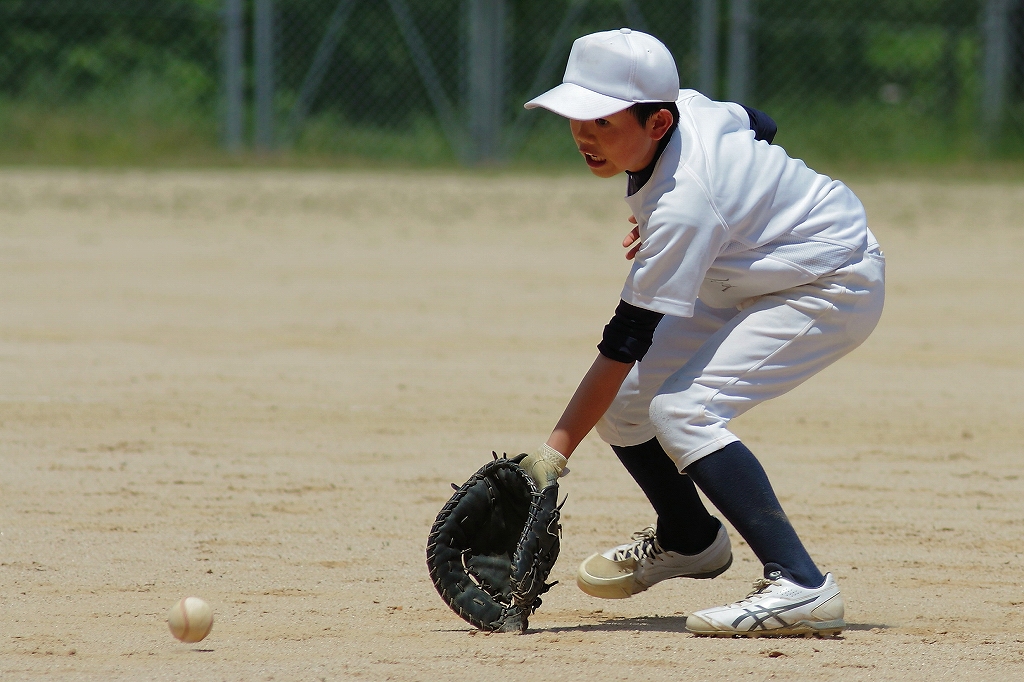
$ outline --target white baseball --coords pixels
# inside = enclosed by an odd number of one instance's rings
[[[173,636],[182,642],[193,643],[203,640],[211,631],[213,623],[213,612],[208,603],[197,597],[187,597],[182,599],[171,608],[168,614],[168,625]]]

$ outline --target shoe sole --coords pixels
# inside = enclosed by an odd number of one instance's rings
[[[648,589],[652,585],[643,585],[636,582],[632,574],[615,578],[605,579],[599,578],[586,573],[583,568],[588,562],[601,553],[595,553],[581,564],[577,574],[577,585],[585,593],[591,596],[604,599],[621,599],[630,597]],[[660,581],[677,578],[705,579],[712,579],[722,574],[731,567],[733,559],[731,552],[725,565],[711,571],[695,574],[684,574],[664,579]]]
[[[687,630],[692,635],[707,637],[744,637],[748,638],[771,637],[800,637],[809,638],[813,637],[822,638],[839,636],[846,627],[845,621],[840,620],[822,622],[800,621],[792,625],[783,628],[742,631],[711,630],[707,631]]]

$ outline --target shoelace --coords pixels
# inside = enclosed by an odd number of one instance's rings
[[[756,596],[764,592],[768,588],[778,583],[776,581],[765,578],[760,578],[752,583],[752,591],[747,594],[745,598],[735,603],[736,605],[741,604],[750,600]]]
[[[646,528],[633,534],[633,538],[634,542],[628,547],[624,549],[618,550],[613,554],[613,561],[621,561],[629,559],[639,562],[646,558],[653,559],[655,555],[665,552],[656,538],[656,530],[652,525]]]
[[[759,594],[769,587],[775,584],[775,581],[765,578],[759,578],[753,583],[751,592],[746,596],[749,598]]]

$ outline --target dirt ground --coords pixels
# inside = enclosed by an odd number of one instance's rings
[[[889,260],[888,301],[881,325],[864,346],[796,391],[741,418],[734,427],[763,461],[795,525],[821,565],[836,574],[846,598],[849,630],[839,639],[742,640],[697,638],[684,632],[685,613],[741,598],[760,571],[751,551],[733,534],[737,562],[716,581],[670,581],[628,600],[593,600],[574,586],[575,566],[590,553],[623,541],[654,516],[610,450],[592,434],[572,459],[557,580],[524,636],[478,634],[444,607],[423,564],[425,537],[454,480],[461,482],[496,450],[519,453],[542,442],[592,358],[628,267],[618,244],[627,227],[621,179],[297,172],[68,172],[0,170],[0,679],[395,680],[539,679],[862,680],[1023,679],[1024,675],[1024,418],[1024,305],[1024,184],[893,179],[853,180]],[[167,631],[166,612],[180,597],[193,594],[210,601],[217,617],[211,636],[197,646],[177,643]]]

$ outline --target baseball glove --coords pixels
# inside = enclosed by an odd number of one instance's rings
[[[426,551],[428,568],[433,583],[444,602],[458,615],[478,629],[497,632],[526,632],[529,617],[541,604],[540,596],[556,583],[545,582],[557,558],[560,545],[560,507],[557,503],[557,483],[539,491],[535,482],[519,465],[525,454],[510,459],[494,455],[494,460],[484,465],[462,486],[451,485],[457,491],[439,513],[429,534]]]

